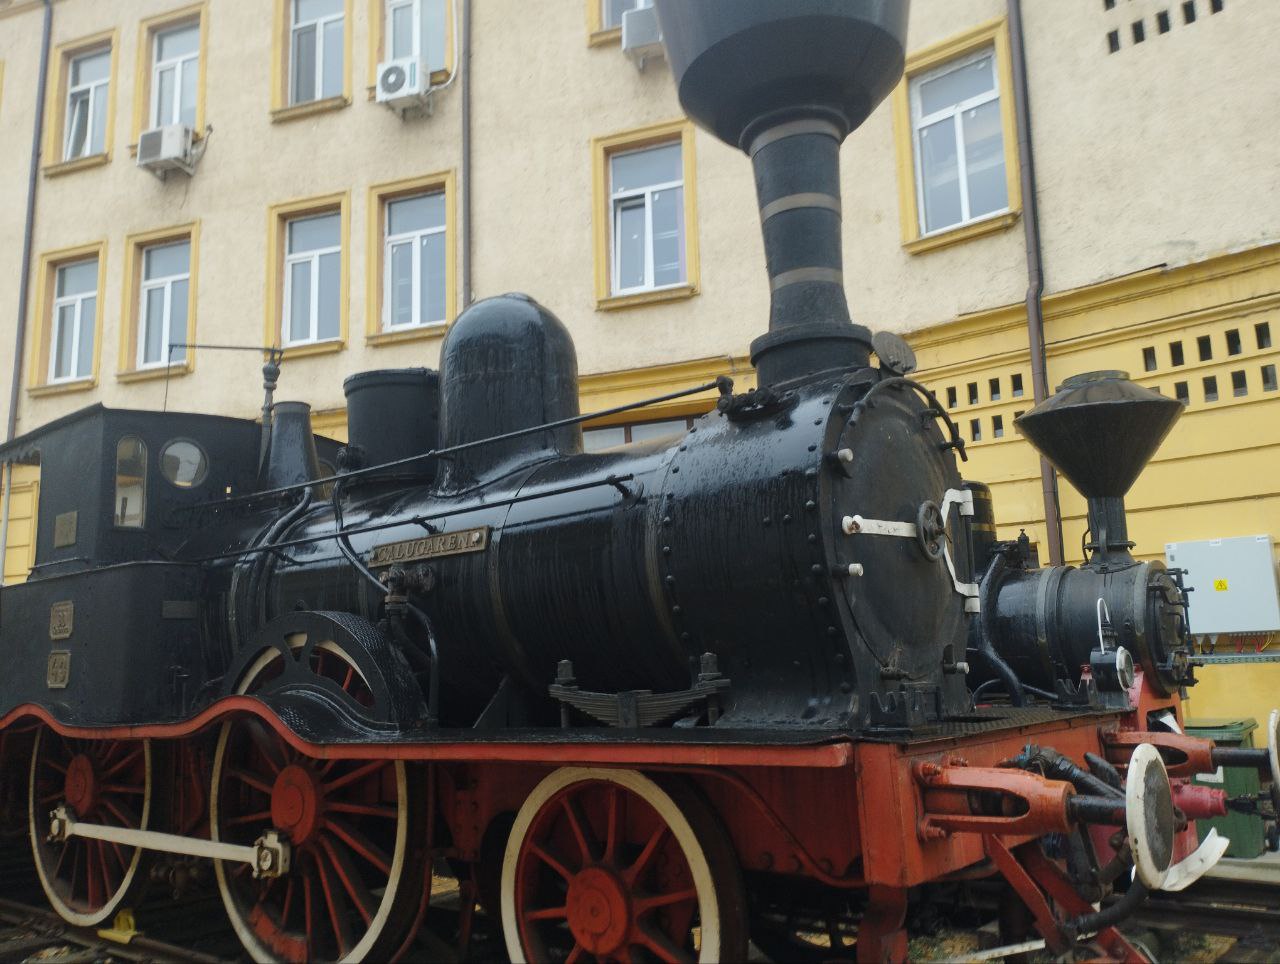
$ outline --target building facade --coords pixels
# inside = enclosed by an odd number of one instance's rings
[[[342,378],[358,370],[436,364],[446,326],[470,300],[514,290],[529,291],[564,320],[577,344],[584,412],[660,394],[728,373],[750,388],[749,341],[766,327],[768,297],[750,164],[684,119],[665,63],[625,55],[620,17],[646,0],[566,0],[525,6],[498,0],[118,0],[0,0],[0,371],[17,373],[15,428],[20,434],[89,403],[255,416],[261,401],[260,356],[205,345],[282,348],[279,397],[310,402],[318,431],[344,436]],[[842,161],[846,274],[855,321],[905,334],[969,446],[965,475],[992,483],[1002,536],[1047,537],[1038,458],[1013,430],[1015,416],[1033,404],[1023,170],[1034,161],[1048,387],[1077,371],[1114,367],[1187,404],[1186,413],[1128,499],[1140,556],[1162,556],[1165,542],[1259,534],[1280,538],[1280,173],[1273,105],[1280,99],[1280,7],[1255,0],[1097,0],[1021,4],[1030,141],[1019,143],[1007,0],[914,0],[905,81],[846,144]],[[17,466],[9,481],[5,578],[23,578],[29,565],[39,472]],[[705,396],[594,424],[588,444],[605,446],[678,429],[712,404]],[[190,173],[139,166],[158,146],[143,134],[174,126],[191,131]],[[378,99],[383,70],[401,64],[431,95],[389,107]],[[1080,559],[1084,501],[1059,484],[1065,557]],[[31,236],[25,231],[32,140],[38,148]],[[40,68],[45,17],[50,23],[47,66]]]

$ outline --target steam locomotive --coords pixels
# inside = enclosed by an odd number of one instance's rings
[[[464,311],[445,337],[440,368],[366,372],[347,379],[349,443],[314,437],[306,404],[274,402],[261,421],[88,407],[3,446],[0,459],[41,464],[39,528],[31,579],[0,590],[0,731],[7,823],[27,822],[36,871],[48,900],[69,923],[101,925],[157,881],[179,893],[208,867],[245,952],[257,960],[389,960],[407,953],[425,918],[433,871],[456,874],[463,897],[458,939],[465,945],[477,904],[500,922],[511,960],[743,960],[749,941],[786,960],[802,955],[801,922],[829,933],[824,959],[903,960],[910,899],[959,879],[992,877],[1058,952],[1086,939],[1114,958],[1138,954],[1113,926],[1152,889],[1183,887],[1221,856],[1225,841],[1189,838],[1190,820],[1226,811],[1224,795],[1185,783],[1222,765],[1259,768],[1279,787],[1280,717],[1272,717],[1270,750],[1223,749],[1158,725],[1193,681],[1178,574],[1131,557],[1122,496],[1175,422],[1181,406],[1110,371],[1078,376],[1018,420],[1018,428],[1090,499],[1090,561],[1041,569],[1025,541],[996,542],[990,489],[960,476],[963,442],[900,338],[852,323],[842,284],[838,148],[901,76],[907,4],[846,0],[656,2],[682,104],[694,120],[753,160],[772,295],[769,329],[750,347],[759,387],[741,394],[719,378],[717,407],[681,437],[584,453],[573,339],[549,310],[523,294],[489,298]],[[1093,908],[1134,871],[1120,901]]]

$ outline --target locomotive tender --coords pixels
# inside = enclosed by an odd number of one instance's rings
[[[406,953],[425,917],[433,868],[451,867],[463,890],[462,943],[477,902],[500,920],[512,960],[741,960],[748,938],[785,960],[802,954],[797,922],[830,932],[826,958],[904,959],[910,889],[982,876],[1004,881],[1055,950],[1087,938],[1113,958],[1137,956],[1114,926],[1150,889],[1183,887],[1221,855],[1226,843],[1210,837],[1196,852],[1188,820],[1223,812],[1225,798],[1184,781],[1225,764],[1262,768],[1278,786],[1276,716],[1269,751],[1225,750],[1159,726],[1192,680],[1186,644],[1186,602],[1173,573],[1130,556],[1122,496],[1171,427],[1181,407],[1111,371],[1076,378],[1019,420],[1019,428],[1090,498],[1090,562],[1039,569],[1024,542],[995,543],[990,490],[959,475],[963,443],[900,340],[852,323],[842,283],[838,149],[900,79],[907,4],[872,0],[656,0],[682,104],[694,120],[753,159],[772,295],[769,329],[751,345],[759,387],[739,395],[721,378],[718,407],[680,438],[583,453],[573,340],[554,314],[524,294],[490,298],[467,309],[448,331],[440,368],[369,372],[348,378],[349,444],[314,438],[305,404],[277,402],[263,421],[87,408],[0,447],[5,461],[40,461],[42,478],[36,565],[28,582],[0,589],[0,729],[6,821],[27,821],[36,870],[49,901],[71,923],[99,925],[130,905],[146,882],[198,886],[206,859],[244,950],[256,960],[386,960]],[[1132,868],[1137,878],[1117,904],[1093,909]]]

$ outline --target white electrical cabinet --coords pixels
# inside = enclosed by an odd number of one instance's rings
[[[1185,585],[1194,590],[1189,599],[1189,621],[1192,634],[1265,633],[1280,631],[1280,589],[1277,582],[1277,566],[1271,535],[1261,535],[1170,543],[1165,546],[1168,567],[1186,570]]]

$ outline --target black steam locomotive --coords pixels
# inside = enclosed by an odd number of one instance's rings
[[[899,955],[906,888],[982,862],[992,832],[956,820],[1024,819],[993,801],[1002,793],[1057,800],[1030,838],[1092,824],[1128,826],[1125,850],[1151,888],[1168,879],[1179,813],[1159,762],[1133,747],[1156,739],[1131,700],[1136,672],[1161,699],[1190,684],[1184,596],[1169,572],[1129,556],[1122,495],[1172,426],[1181,406],[1108,371],[1070,380],[1017,424],[1090,499],[1091,561],[1083,567],[1037,567],[1025,542],[996,542],[989,489],[960,477],[961,438],[900,339],[851,323],[842,285],[838,147],[899,80],[906,3],[658,0],[666,41],[686,111],[754,161],[772,295],[769,330],[751,345],[759,387],[741,394],[720,378],[718,405],[680,438],[584,453],[573,339],[551,312],[524,294],[487,298],[464,312],[447,333],[440,368],[365,372],[346,380],[350,437],[346,446],[313,436],[305,404],[277,402],[263,421],[87,408],[0,447],[0,458],[42,466],[36,564],[28,582],[0,590],[0,723],[41,728],[21,750],[36,864],[48,897],[70,921],[97,924],[130,899],[143,852],[175,861],[212,856],[231,921],[254,958],[384,958],[405,951],[427,898],[419,876],[446,855],[470,894],[501,915],[513,959],[621,958],[634,945],[665,959],[732,957],[746,947],[747,907],[773,907],[779,873],[834,887],[859,925],[859,950]],[[927,789],[903,798],[905,831],[869,817],[853,762]],[[1140,734],[1115,761],[1141,770],[1154,816],[1135,815],[1114,766],[1097,775],[1083,761],[1122,728]],[[640,881],[673,897],[638,911],[640,868],[655,822],[672,827],[671,879]],[[1110,927],[1111,918],[1089,919],[1100,858],[1080,908],[1065,900],[1051,944]],[[781,776],[833,802],[829,816],[806,811]],[[559,847],[581,842],[583,867],[545,856],[541,831]],[[633,879],[607,869],[615,837],[631,847]],[[998,762],[1024,782],[969,792]],[[636,794],[645,814],[619,823],[611,794]],[[901,857],[871,851],[874,837],[900,838]],[[929,813],[949,785],[967,802]],[[119,802],[122,774],[147,801]],[[208,806],[175,790],[203,786]],[[975,706],[979,683],[995,704]]]

